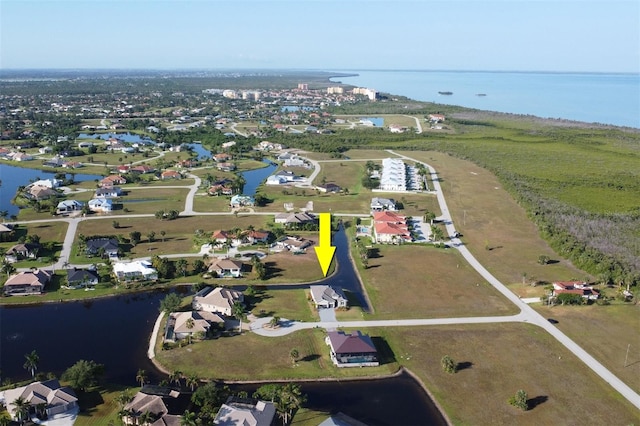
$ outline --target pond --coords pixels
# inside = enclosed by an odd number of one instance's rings
[[[33,181],[44,179],[53,179],[58,172],[18,167],[4,163],[0,163],[0,180],[2,183],[0,187],[0,210],[7,211],[9,216],[16,215],[19,213],[19,208],[10,202],[16,194],[18,187],[27,185]],[[73,174],[73,177],[76,182],[90,181],[103,178],[99,175],[80,174]],[[68,178],[72,174],[66,174]]]
[[[0,346],[1,350],[0,365],[4,378],[10,378],[14,381],[27,379],[30,375],[23,367],[25,354],[34,350],[40,355],[39,372],[52,372],[59,375],[79,359],[92,360],[105,365],[105,381],[115,384],[136,387],[136,372],[141,368],[147,371],[153,384],[164,378],[146,357],[147,343],[157,317],[160,300],[166,295],[161,292],[147,292],[134,295],[112,297],[82,302],[52,303],[24,307],[6,306],[0,307]],[[395,425],[399,424],[426,425],[445,424],[437,409],[417,382],[404,373],[398,377],[367,381],[306,382],[301,384],[303,392],[308,395],[307,407],[317,410],[335,412],[339,411],[372,425]],[[259,385],[253,384],[233,385],[232,389],[253,392]]]
[[[204,147],[201,143],[195,142],[186,144],[191,150],[197,154],[196,160],[201,161],[208,160],[212,158],[212,152]]]
[[[267,166],[262,168],[250,170],[245,172],[241,173],[246,182],[243,190],[243,194],[254,196],[259,185],[265,181],[277,168],[277,164],[265,159],[263,163],[267,164]]]

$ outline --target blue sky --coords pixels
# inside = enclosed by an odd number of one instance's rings
[[[598,72],[640,72],[640,1],[582,1],[574,0],[538,1],[430,0],[419,1],[387,0],[295,0],[283,1],[261,0],[246,1],[186,0],[74,0],[60,1],[0,0],[0,68],[110,68],[311,69],[339,70],[386,69],[559,71]]]

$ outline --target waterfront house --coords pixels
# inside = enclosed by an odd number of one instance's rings
[[[111,187],[115,185],[119,185],[126,184],[127,182],[126,178],[120,175],[109,175],[101,180],[99,183],[100,187]]]
[[[276,413],[276,409],[273,402],[264,401],[252,399],[235,397],[230,397],[220,408],[214,419],[214,424],[222,426],[235,426],[239,425],[256,426],[269,426],[273,424]]]
[[[42,186],[36,186],[34,185],[29,188],[27,193],[25,194],[28,199],[35,200],[44,200],[48,199],[52,197],[55,197],[59,194],[53,189],[48,187]]]
[[[367,335],[362,334],[360,331],[355,331],[349,334],[339,331],[329,331],[325,341],[330,348],[331,358],[334,364],[339,367],[354,367],[375,366],[379,366],[377,351],[371,338]]]
[[[25,271],[11,276],[5,283],[3,288],[6,295],[30,295],[43,293],[46,286],[50,281],[52,276],[51,272],[39,269],[29,271]]]
[[[233,307],[236,302],[243,304],[245,298],[241,292],[231,289],[220,287],[213,288],[211,287],[206,287],[194,295],[192,303],[192,308],[197,311],[204,311],[222,314],[230,317],[233,313]]]
[[[68,387],[62,387],[56,378],[51,380],[34,382],[24,386],[12,389],[8,389],[4,391],[4,398],[7,410],[13,420],[19,420],[18,407],[13,403],[20,398],[29,403],[29,414],[34,413],[38,407],[42,407],[45,414],[49,417],[76,409],[78,400],[73,390]]]
[[[341,288],[324,285],[311,285],[310,288],[311,297],[317,309],[326,308],[346,308],[348,304],[346,297]]]
[[[221,258],[217,259],[213,259],[209,265],[208,272],[215,273],[218,278],[230,278],[228,277],[238,278],[242,276],[242,272],[243,263],[226,258]]]
[[[125,425],[136,425],[165,426],[180,426],[182,423],[182,416],[177,414],[170,414],[170,408],[174,405],[174,401],[180,397],[180,392],[167,387],[155,386],[143,386],[130,402],[125,405],[122,411],[124,415],[120,418]],[[140,417],[150,415],[150,421],[142,422],[140,418]]]
[[[117,262],[113,264],[113,271],[119,281],[123,282],[140,281],[154,281],[158,279],[157,270],[153,268],[151,262],[142,260],[144,261],[134,261],[126,263],[122,262]]]
[[[93,270],[74,268],[67,269],[67,284],[69,287],[73,287],[77,288],[81,287],[94,286],[98,284],[99,278],[97,273]]]
[[[167,323],[168,330],[165,334],[165,340],[170,341],[175,341],[187,338],[192,337],[197,333],[201,333],[205,335],[209,332],[212,326],[224,324],[224,319],[218,313],[203,311],[189,311],[185,312],[176,312],[170,313]]]

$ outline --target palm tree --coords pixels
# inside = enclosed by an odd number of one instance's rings
[[[6,273],[8,279],[11,274],[15,273],[16,269],[13,265],[13,264],[6,260],[3,260],[2,265],[1,263],[0,270],[4,273]]]
[[[188,318],[185,324],[186,326],[189,331],[189,343],[191,343],[192,334],[191,330],[194,328],[195,324],[193,318]]]
[[[12,402],[15,407],[15,414],[20,424],[24,424],[24,421],[27,419],[31,405],[29,401],[21,397],[19,397]]]
[[[169,375],[169,382],[171,383],[178,384],[179,386],[182,376],[182,372],[178,370],[173,370]]]
[[[239,321],[239,330],[241,334],[242,332],[242,320],[244,313],[244,306],[239,302],[237,301],[233,303],[232,310],[232,315],[238,319]]]
[[[129,390],[127,389],[119,394],[115,399],[121,408],[124,408],[133,398]]]
[[[184,414],[181,419],[181,426],[196,426],[196,422],[197,416],[195,412],[191,412],[187,410],[187,411],[184,412]]]
[[[146,411],[144,412],[138,416],[138,425],[143,426],[149,425],[150,424],[154,422],[155,420],[156,415],[155,414],[150,412],[151,411]]]
[[[139,369],[136,376],[136,381],[138,381],[139,382],[141,387],[143,387],[148,378],[146,371],[143,369]]]
[[[192,374],[187,377],[186,378],[186,385],[191,388],[192,393],[198,385],[199,383],[199,379],[197,375],[193,374]]]
[[[31,373],[33,379],[35,376],[35,372],[37,369],[39,361],[39,356],[35,350],[34,350],[30,353],[25,355],[26,360],[23,366],[23,367]]]

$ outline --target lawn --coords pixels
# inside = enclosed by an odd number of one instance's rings
[[[398,361],[420,377],[443,408],[453,423],[460,425],[555,425],[564,424],[581,425],[622,425],[637,424],[640,419],[637,409],[621,397],[607,384],[547,333],[534,326],[522,324],[480,325],[393,328],[383,332],[394,351]],[[534,407],[525,413],[509,405],[506,400],[519,389],[525,390]],[[439,362],[444,355],[450,355],[459,365],[459,371],[453,375],[443,372]],[[375,334],[378,330],[367,330]]]
[[[519,311],[468,265],[462,256],[456,251],[435,248],[429,245],[418,245],[406,244],[401,246],[383,245],[375,245],[376,255],[369,259],[368,269],[362,269],[359,260],[357,263],[375,312],[371,317],[377,319],[420,318],[486,316],[515,314]]]
[[[479,167],[468,161],[460,160],[438,152],[422,152],[414,151],[403,153],[412,158],[424,161],[434,167],[442,180],[441,184],[457,230],[463,234],[463,241],[481,263],[497,278],[505,284],[521,283],[524,273],[527,280],[551,281],[566,280],[573,278],[582,279],[588,274],[574,267],[567,261],[559,257],[539,235],[536,227],[529,219],[525,211],[502,186],[495,176],[485,169]],[[547,265],[539,265],[538,260],[540,255],[545,255],[557,262]],[[517,285],[513,290],[519,294]]]
[[[614,303],[608,306],[591,305],[587,306],[557,306],[549,307],[540,305],[535,305],[536,310],[542,315],[548,318],[552,318],[558,321],[557,327],[588,352],[608,369],[637,392],[640,392],[640,326],[639,316],[640,312],[640,305]]]
[[[118,414],[120,407],[116,399],[127,388],[119,386],[107,385],[107,386],[95,388],[85,392],[78,392],[80,412],[74,424],[77,426],[108,426],[121,423]],[[134,388],[129,390],[131,395],[135,395],[138,389]]]
[[[384,358],[384,364],[378,367],[366,368],[336,368],[330,361],[328,348],[324,342],[325,331],[320,329],[299,331],[279,338],[260,336],[249,332],[239,335],[198,342],[185,347],[168,350],[156,350],[156,358],[168,371],[179,370],[187,375],[194,374],[201,378],[238,380],[304,379],[330,377],[343,378],[374,375],[383,375],[395,372],[399,366],[392,358]],[[294,347],[299,351],[299,361],[293,364],[289,354]]]

